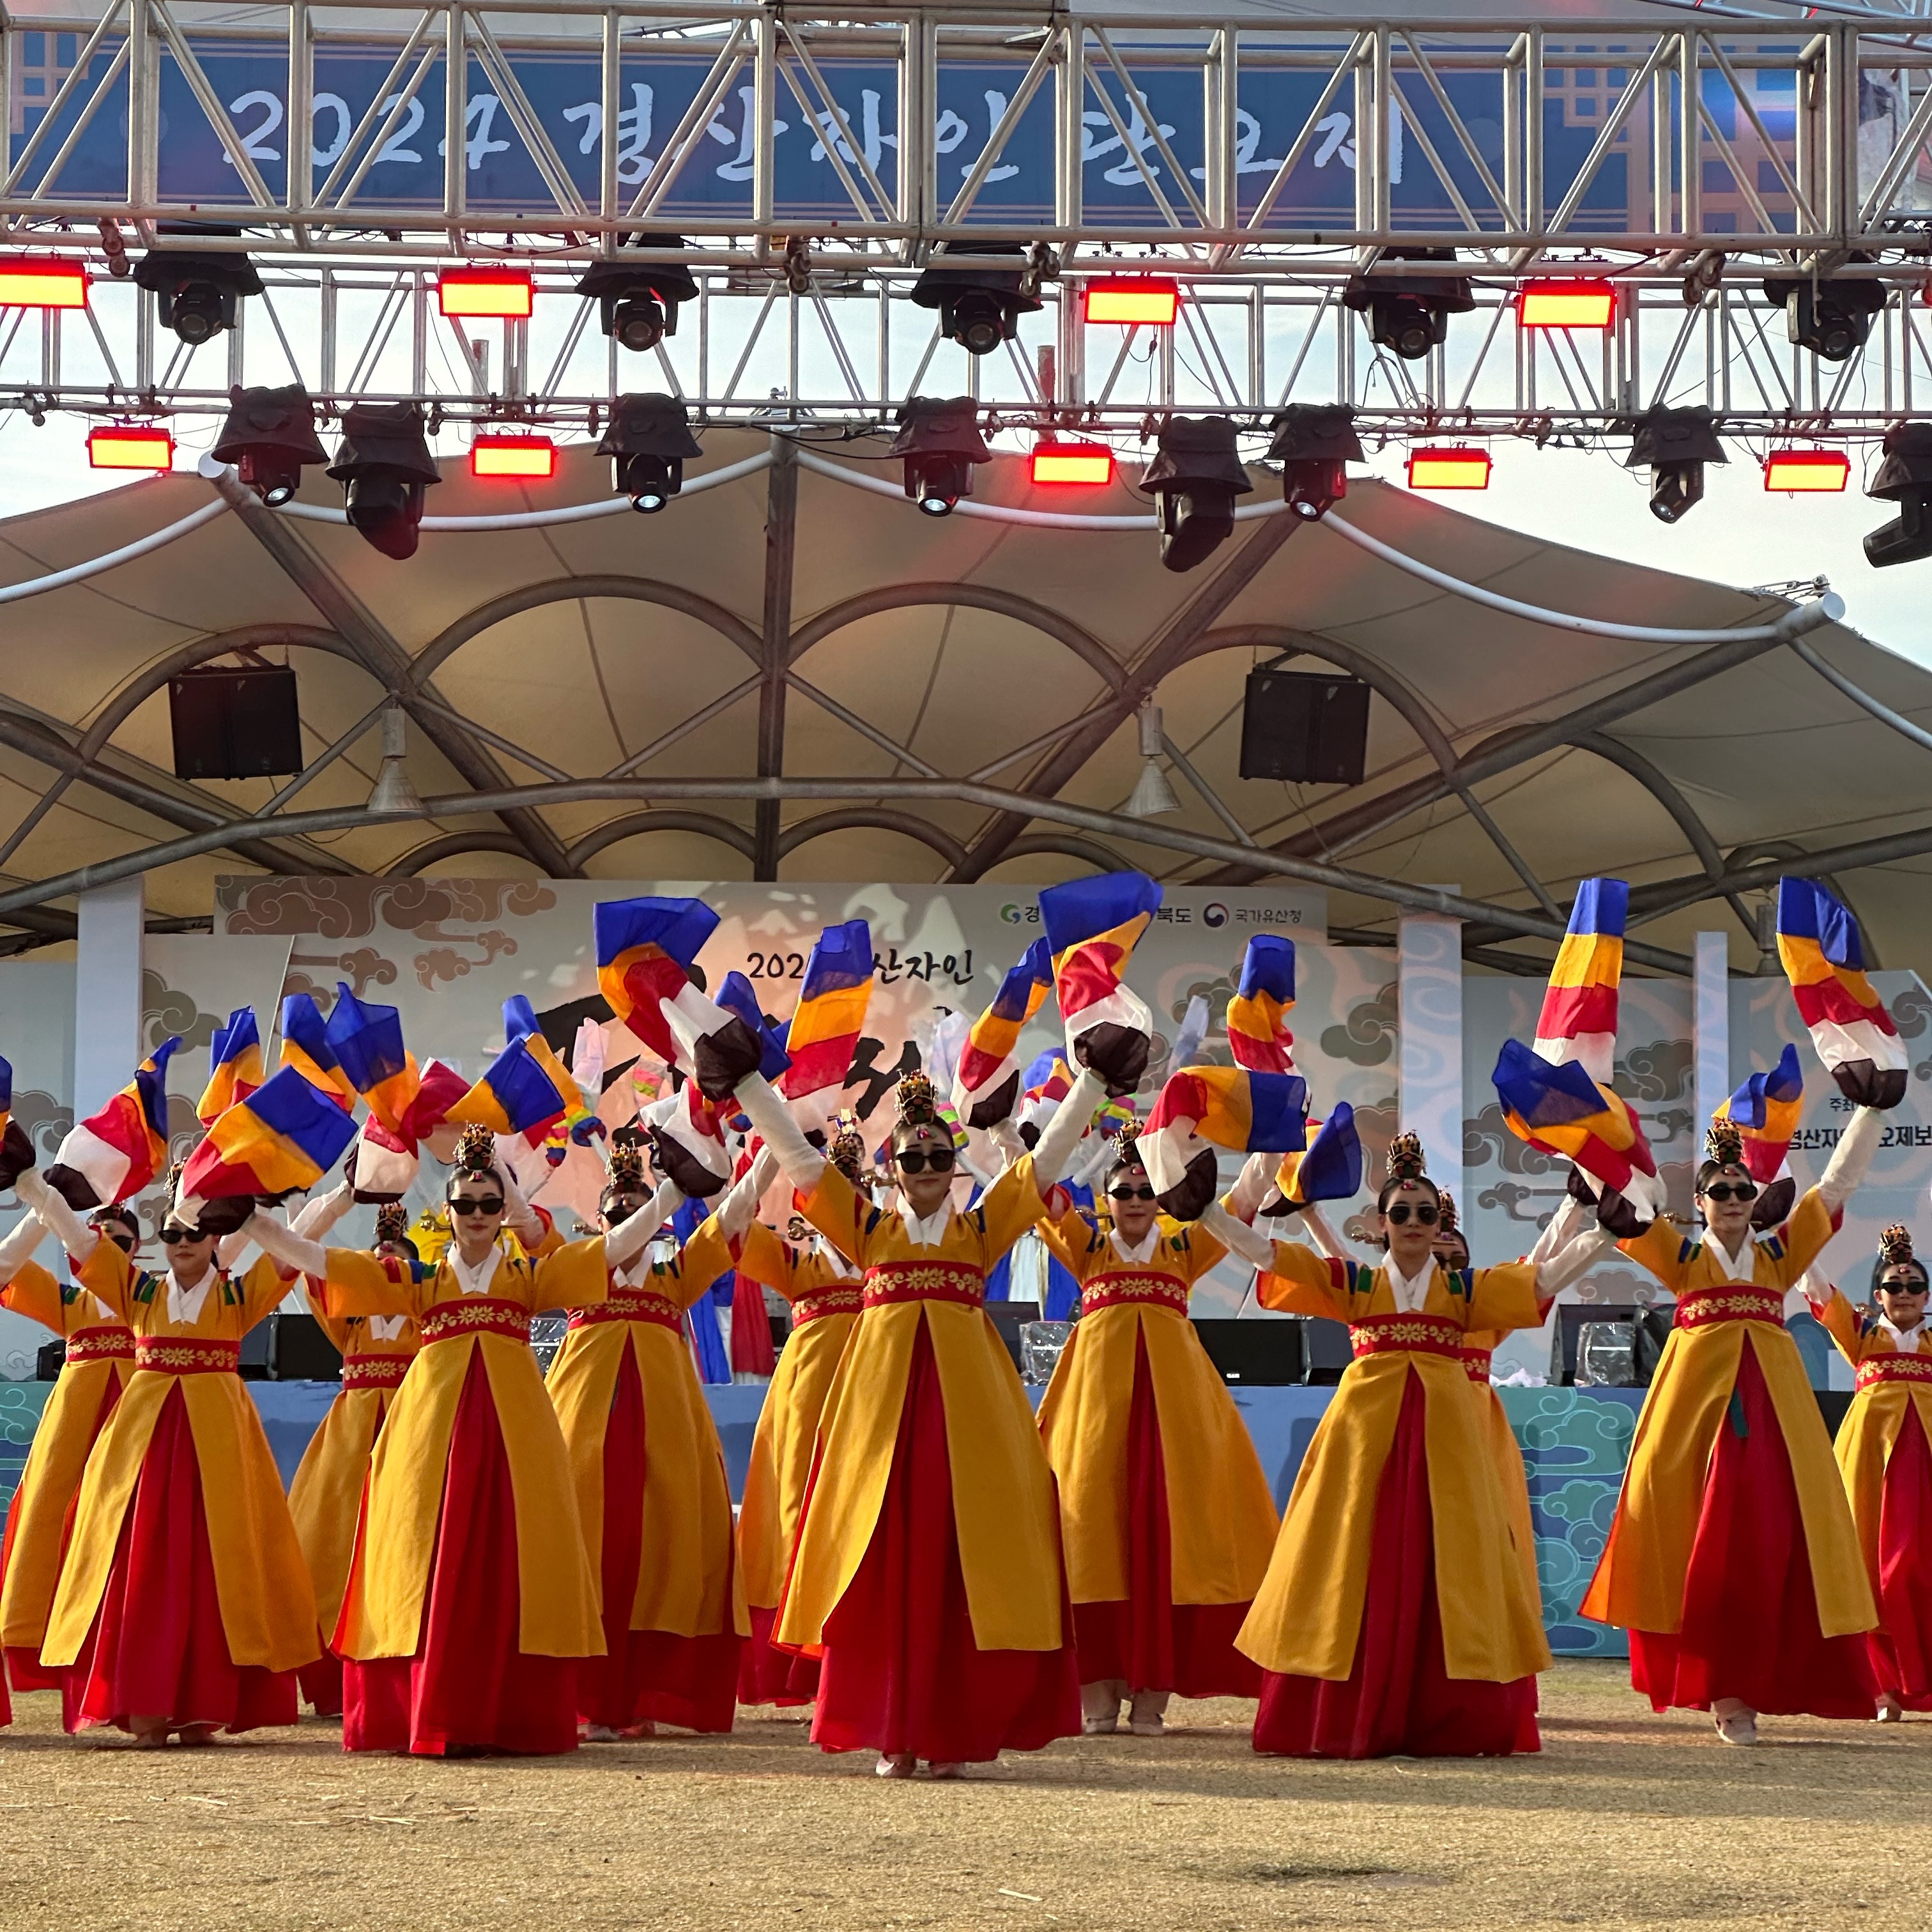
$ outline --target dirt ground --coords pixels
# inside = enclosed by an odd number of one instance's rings
[[[1932,1862],[1924,1856],[1932,1721],[1892,1727],[1779,1719],[1755,1751],[1723,1747],[1698,1715],[1655,1716],[1628,1691],[1620,1665],[1568,1664],[1544,1678],[1544,1753],[1509,1760],[1313,1763],[1256,1759],[1246,1734],[1252,1707],[1232,1702],[1177,1705],[1167,1739],[1085,1739],[979,1769],[960,1784],[880,1782],[866,1760],[823,1756],[794,1718],[756,1713],[724,1739],[674,1736],[532,1762],[345,1758],[329,1722],[163,1754],[62,1737],[52,1695],[16,1697],[15,1725],[0,1737],[0,1925],[140,1928],[1067,1928],[1069,1932],[1290,1927],[1922,1927],[1932,1915]]]

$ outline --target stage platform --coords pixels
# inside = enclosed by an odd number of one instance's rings
[[[1622,1634],[1579,1621],[1575,1613],[1607,1532],[1643,1392],[1640,1390],[1504,1389],[1499,1391],[1525,1456],[1536,1524],[1546,1623],[1552,1651],[1567,1655],[1623,1655]],[[1247,1388],[1232,1392],[1252,1436],[1279,1504],[1285,1502],[1332,1389],[1298,1386]],[[291,1479],[310,1436],[340,1386],[337,1382],[248,1382],[285,1483]],[[0,1382],[0,1504],[11,1496],[52,1383]],[[749,1384],[707,1387],[706,1393],[719,1430],[734,1500],[740,1496],[765,1388]]]

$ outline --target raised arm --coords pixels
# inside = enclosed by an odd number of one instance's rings
[[[1089,1068],[1080,1072],[1050,1122],[1042,1131],[1032,1154],[1034,1175],[1042,1196],[1064,1175],[1098,1107],[1106,1096],[1106,1088],[1100,1076]]]
[[[20,1198],[59,1242],[75,1268],[83,1267],[103,1238],[98,1231],[87,1226],[66,1201],[47,1184],[38,1170],[29,1168],[20,1174],[14,1186]]]
[[[48,1230],[36,1214],[30,1210],[0,1243],[0,1288],[11,1282],[47,1237]]]
[[[737,1100],[782,1169],[801,1191],[809,1192],[816,1189],[827,1165],[825,1156],[808,1142],[784,1101],[762,1076],[754,1073],[747,1076],[735,1090]]]
[[[1546,1259],[1535,1262],[1535,1283],[1538,1300],[1546,1307],[1562,1289],[1582,1277],[1606,1251],[1616,1245],[1614,1234],[1600,1226],[1592,1226],[1572,1238]]]
[[[642,1252],[657,1232],[675,1212],[684,1198],[675,1184],[666,1180],[646,1206],[628,1217],[604,1236],[604,1258],[608,1268],[624,1268]]]
[[[1524,1258],[1538,1265],[1554,1256],[1585,1232],[1592,1222],[1591,1210],[1574,1196],[1566,1192],[1563,1202]]]
[[[1862,1106],[1856,1108],[1852,1122],[1840,1136],[1816,1189],[1829,1214],[1834,1222],[1852,1192],[1862,1183],[1881,1140],[1883,1126],[1882,1115],[1877,1109]]]

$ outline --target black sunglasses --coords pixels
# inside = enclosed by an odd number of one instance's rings
[[[1385,1210],[1386,1219],[1393,1226],[1405,1226],[1412,1214],[1418,1223],[1424,1226],[1434,1226],[1438,1220],[1439,1212],[1438,1207],[1426,1204],[1418,1204],[1412,1210],[1407,1203],[1396,1202]]]
[[[504,1211],[505,1202],[502,1196],[490,1196],[478,1199],[465,1196],[455,1198],[448,1202],[451,1212],[459,1216],[482,1215],[490,1216],[500,1214]]]
[[[1150,1185],[1121,1186],[1108,1188],[1109,1198],[1118,1201],[1152,1202],[1158,1198],[1155,1190]]]
[[[1755,1184],[1749,1182],[1727,1183],[1720,1181],[1712,1184],[1703,1190],[1704,1198],[1712,1202],[1721,1203],[1733,1201],[1747,1202],[1756,1198],[1759,1191]]]
[[[946,1148],[935,1148],[928,1150],[910,1150],[896,1154],[895,1160],[902,1173],[914,1175],[929,1171],[935,1174],[952,1172],[956,1162],[956,1150]]]
[[[206,1239],[212,1240],[213,1237],[205,1234],[197,1229],[171,1224],[160,1231],[158,1238],[164,1245],[192,1244]]]

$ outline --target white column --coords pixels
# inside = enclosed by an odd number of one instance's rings
[[[1705,1126],[1732,1090],[1730,1069],[1727,935],[1722,932],[1701,932],[1694,935],[1694,1034],[1696,1119],[1692,1138],[1700,1154]]]
[[[79,895],[74,1099],[76,1119],[95,1112],[130,1079],[142,1056],[142,950],[145,907],[144,880],[137,878]]]
[[[1460,920],[1432,914],[1404,914],[1399,923],[1400,1118],[1402,1130],[1420,1135],[1430,1177],[1462,1201],[1463,1125],[1462,979]]]

